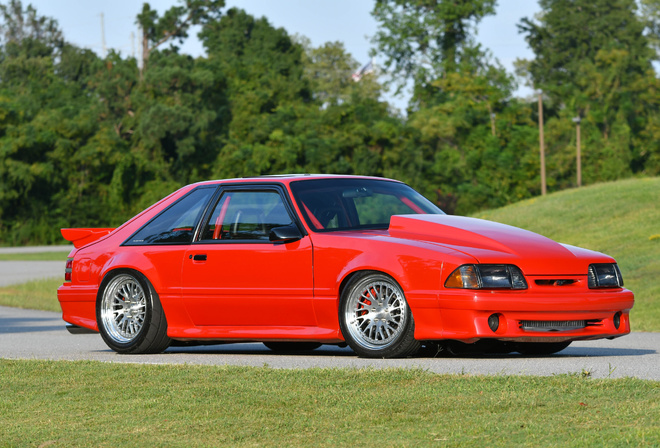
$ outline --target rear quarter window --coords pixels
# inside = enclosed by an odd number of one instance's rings
[[[174,244],[191,243],[194,233],[195,227],[215,190],[215,187],[202,187],[194,190],[161,213],[131,237],[124,245]]]

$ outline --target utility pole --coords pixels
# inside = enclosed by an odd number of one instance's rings
[[[104,14],[100,12],[101,28],[101,33],[102,51],[102,55],[105,60],[106,54],[106,45],[104,29]]]
[[[147,32],[143,27],[142,29],[142,46],[141,57],[142,63],[140,73],[140,80],[142,80],[143,75],[146,68],[147,62],[149,55],[149,44]]]
[[[581,165],[581,129],[580,125],[581,121],[581,117],[579,115],[571,120],[576,124],[576,138],[577,142],[576,147],[577,151],[576,152],[577,178],[577,187],[581,187],[582,180]]]
[[[496,115],[492,110],[490,103],[487,103],[487,106],[489,114],[491,127],[491,134],[496,137],[496,126],[495,121]]]
[[[540,154],[541,176],[541,192],[543,196],[546,195],[546,180],[545,159],[544,136],[543,108],[542,93],[543,92],[539,91],[538,96],[538,103],[539,125],[539,136]]]

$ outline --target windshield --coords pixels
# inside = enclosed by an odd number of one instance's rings
[[[410,187],[402,183],[384,180],[351,178],[339,179],[296,180],[290,184],[293,195],[309,226],[316,231],[326,231],[364,229],[388,229],[391,216],[405,214],[444,214],[440,209]]]

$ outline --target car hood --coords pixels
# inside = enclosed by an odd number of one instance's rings
[[[398,215],[391,218],[389,232],[390,237],[435,243],[456,250],[472,257],[479,263],[504,263],[518,265],[526,275],[587,275],[588,265],[595,262],[614,262],[614,260],[600,253],[558,243],[541,235],[515,227],[480,219],[459,216],[439,215]]]

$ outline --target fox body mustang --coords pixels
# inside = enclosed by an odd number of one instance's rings
[[[529,231],[488,221],[447,215],[407,185],[393,180],[352,176],[296,175],[202,182],[181,188],[116,229],[62,229],[63,236],[76,246],[67,259],[65,281],[57,293],[70,332],[98,331],[109,347],[120,353],[158,353],[175,344],[259,341],[276,351],[312,349],[324,344],[348,344],[358,355],[368,357],[400,357],[415,354],[423,344],[457,348],[475,347],[525,353],[555,353],[574,341],[618,337],[630,332],[629,315],[634,295],[624,287],[615,259],[599,253],[558,243]]]

